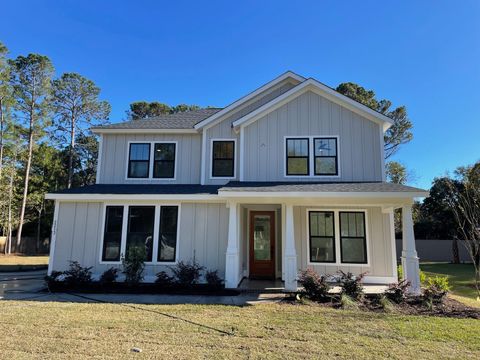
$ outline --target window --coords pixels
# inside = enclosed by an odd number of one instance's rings
[[[120,261],[121,245],[122,232],[123,216],[123,206],[106,206],[106,212],[102,257],[102,261]]]
[[[365,227],[365,212],[340,212],[340,236],[341,258],[342,262],[349,263],[367,263]]]
[[[155,214],[155,206],[130,206],[128,213],[128,223],[126,241],[126,257],[128,258],[131,250],[135,248],[141,249],[145,251],[146,261],[151,263],[152,259],[153,239],[154,218]]]
[[[335,242],[334,219],[334,212],[324,211],[309,211],[309,233],[310,255],[310,262],[336,262],[335,251]]]
[[[235,145],[235,141],[220,141],[212,141],[212,177],[234,177],[234,167]]]
[[[315,175],[338,175],[337,166],[337,138],[314,138],[314,163]]]
[[[291,138],[286,140],[287,169],[286,173],[288,176],[295,175],[309,175],[309,138]]]
[[[128,176],[130,178],[149,178],[150,150],[150,143],[131,143],[129,151]]]
[[[157,262],[173,262],[176,258],[177,236],[178,212],[178,206],[162,206],[160,212],[160,225],[159,234],[158,257]]]
[[[174,178],[175,174],[175,161],[176,143],[154,143],[154,157],[153,178]]]

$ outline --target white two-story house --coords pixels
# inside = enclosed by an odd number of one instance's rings
[[[428,195],[424,190],[385,182],[384,133],[392,124],[391,119],[337,92],[314,79],[287,72],[222,109],[204,109],[92,128],[100,137],[97,181],[95,185],[48,194],[47,198],[55,201],[49,271],[67,269],[69,261],[77,260],[82,266],[92,266],[97,277],[111,266],[121,267],[121,258],[128,255],[130,247],[144,247],[146,254],[145,281],[154,281],[155,274],[182,260],[195,261],[209,269],[218,270],[228,288],[236,288],[244,278],[282,279],[286,290],[297,290],[297,271],[310,267],[321,274],[335,274],[339,269],[356,273],[368,272],[365,283],[386,284],[397,281],[393,209],[403,208],[403,240],[402,263],[413,292],[419,292],[419,270],[414,238],[411,207],[415,198]]]

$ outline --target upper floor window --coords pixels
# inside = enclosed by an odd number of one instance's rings
[[[153,178],[174,178],[175,170],[175,157],[176,143],[156,143],[154,146],[154,159]]]
[[[285,176],[306,177],[329,176],[339,176],[338,165],[338,137],[323,137],[307,136],[305,137],[285,137],[285,144],[286,153],[285,164]]]
[[[150,149],[150,143],[131,143],[129,151],[128,174],[128,178],[149,178]]]
[[[212,140],[212,178],[233,178],[235,175],[235,140]]]

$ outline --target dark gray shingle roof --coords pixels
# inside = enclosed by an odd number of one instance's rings
[[[103,126],[92,127],[93,130],[98,129],[192,129],[195,124],[209,117],[223,109],[217,108],[207,108],[205,109],[201,109],[176,113],[172,114],[167,114],[155,117],[145,119],[128,121],[124,122],[111,124]]]
[[[231,182],[219,189],[219,191],[252,192],[346,192],[350,193],[363,192],[393,192],[397,193],[412,192],[425,192],[425,190],[418,188],[397,184],[384,182],[314,182],[310,183],[302,182],[283,182],[279,183],[271,182]]]

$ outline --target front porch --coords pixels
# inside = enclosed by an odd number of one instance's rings
[[[394,209],[402,207],[403,219],[403,234],[402,263],[406,279],[411,282],[410,292],[419,294],[420,288],[418,258],[416,254],[411,207],[412,200],[400,199],[391,199],[387,201],[380,199],[361,199],[353,197],[348,199],[320,199],[300,197],[294,200],[282,198],[229,199],[227,206],[229,210],[228,239],[226,257],[225,284],[227,288],[237,288],[247,291],[278,291],[293,292],[298,290],[297,277],[299,271],[310,268],[321,274],[333,275],[340,270],[357,274],[368,272],[364,282],[368,293],[378,293],[384,291],[386,285],[397,281],[397,270],[394,227]],[[270,257],[264,253],[262,258],[273,261],[274,271],[259,280],[257,270],[254,263],[256,255],[262,255],[256,245],[266,240],[256,238],[257,234],[262,234],[262,224],[253,223],[255,214],[265,216],[269,211],[276,224],[271,229],[271,246]],[[311,235],[312,227],[310,222],[311,211],[323,215],[329,213],[333,217],[331,234],[319,234]],[[352,235],[347,234],[341,222],[345,215],[363,213],[364,225],[354,225],[357,233],[351,242]],[[361,256],[355,254],[356,248]],[[363,247],[359,245],[364,240]]]

